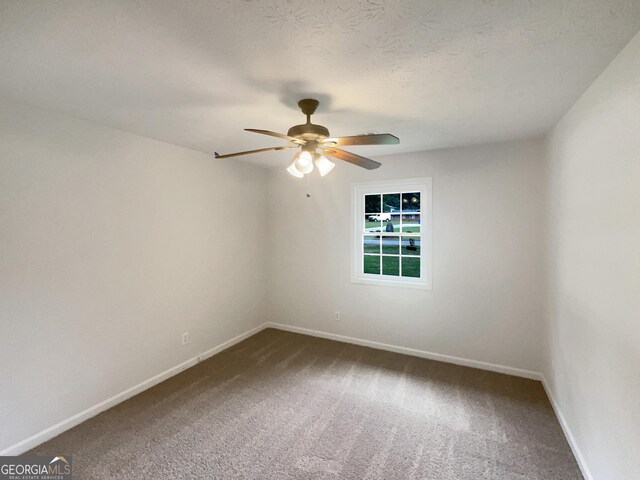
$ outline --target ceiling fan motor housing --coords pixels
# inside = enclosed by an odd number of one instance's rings
[[[326,138],[330,136],[328,129],[321,125],[317,125],[310,123],[303,124],[294,126],[289,129],[287,135],[291,137],[299,138],[308,141],[314,141],[321,143]]]

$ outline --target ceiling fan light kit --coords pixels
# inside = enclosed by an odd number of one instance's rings
[[[311,152],[306,149],[303,149],[307,146],[305,144],[302,151],[296,154],[294,158],[294,165],[297,170],[303,174],[308,174],[312,171],[314,167],[313,162],[313,156]]]
[[[335,163],[334,163],[327,159],[323,154],[317,153],[314,162],[321,176],[323,177],[331,171],[335,167]]]
[[[311,118],[320,103],[314,99],[303,99],[298,102],[298,105],[307,118],[307,123],[293,126],[289,129],[286,135],[266,130],[252,129],[244,129],[248,131],[279,138],[289,141],[288,145],[253,150],[221,155],[215,152],[215,158],[226,158],[249,154],[294,148],[299,148],[287,170],[293,177],[302,178],[314,171],[314,164],[321,176],[328,174],[336,165],[326,157],[336,158],[369,170],[378,168],[381,164],[373,160],[335,147],[366,145],[387,145],[398,144],[399,140],[396,136],[389,134],[373,134],[331,138],[328,128],[311,123]]]
[[[295,158],[287,168],[287,171],[293,176],[299,178],[303,178],[304,174],[297,169],[295,165]]]
[[[313,154],[313,162],[308,161],[310,157],[307,151],[303,151],[296,154],[291,164],[287,167],[287,171],[292,175],[298,178],[303,178],[305,174],[310,173],[314,168],[314,164],[321,176],[324,176],[330,172],[335,166],[335,164],[329,160],[323,155],[317,152]]]

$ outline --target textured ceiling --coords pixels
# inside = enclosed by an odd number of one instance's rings
[[[241,131],[244,127],[284,131],[305,119],[294,105],[299,98],[312,95],[322,101],[314,121],[328,127],[334,136],[371,132],[392,132],[401,138],[401,145],[384,147],[353,147],[354,151],[372,156],[485,142],[543,134],[555,123],[640,28],[640,1],[606,0],[430,0],[324,0],[101,1],[4,1],[0,2],[0,94],[135,133],[206,152],[225,152],[278,145],[280,141]],[[260,164],[283,165],[292,152],[275,152],[246,158]]]

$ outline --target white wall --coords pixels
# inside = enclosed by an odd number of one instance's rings
[[[550,390],[567,422],[585,461],[594,479],[640,479],[640,34],[634,38],[553,130],[548,139],[550,191],[549,203],[550,227],[549,261],[550,291],[548,339],[548,358],[545,374]]]
[[[541,349],[544,321],[544,270],[542,262],[544,245],[544,150],[541,139],[384,157],[381,168],[370,172],[341,162],[326,178],[311,177],[311,198],[306,198],[306,180],[296,180],[281,169],[273,170],[270,180],[270,283],[271,317],[273,321],[326,332],[539,372],[541,368]],[[354,284],[350,282],[351,228],[351,183],[379,179],[401,179],[422,176],[433,176],[433,291]],[[340,323],[333,320],[334,311],[340,311],[345,318]]]
[[[255,238],[268,227],[265,217],[266,171],[234,161],[217,161],[210,156],[71,118],[5,102],[0,105],[0,444],[1,450],[264,322],[265,245]],[[181,332],[190,331],[190,344],[181,346]],[[245,221],[237,222],[238,210]]]

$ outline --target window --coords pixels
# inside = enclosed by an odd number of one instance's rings
[[[359,283],[431,289],[431,177],[414,179],[352,185],[353,221],[352,282]]]

